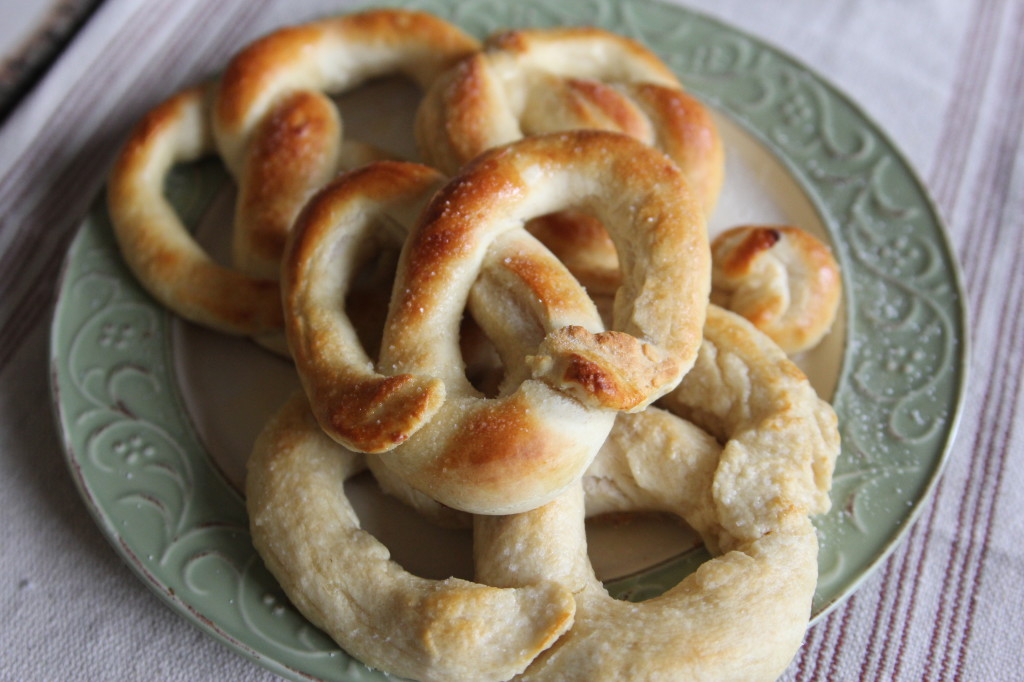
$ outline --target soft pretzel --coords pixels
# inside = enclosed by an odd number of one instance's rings
[[[455,60],[476,49],[477,42],[450,25],[425,13],[380,9],[280,30],[252,44],[233,59],[219,82],[184,91],[155,108],[136,126],[117,159],[108,187],[108,205],[121,251],[137,279],[163,304],[189,320],[231,334],[255,336],[273,347],[283,322],[277,283],[284,243],[293,218],[310,193],[339,171],[376,158],[379,153],[355,142],[342,141],[341,123],[334,104],[323,93],[337,94],[375,76],[395,72],[406,73],[422,87]],[[163,195],[164,179],[173,165],[218,152],[240,184],[235,220],[232,268],[216,263],[195,241]]]
[[[412,575],[390,559],[388,549],[362,528],[345,495],[344,481],[364,468],[363,457],[344,449],[325,436],[312,417],[303,394],[292,397],[262,431],[248,463],[247,500],[253,543],[289,598],[308,619],[337,641],[347,652],[369,665],[396,675],[429,681],[505,680],[522,671],[531,660],[571,625],[575,605],[567,589],[545,580],[517,589],[496,588],[459,579],[431,580]]]
[[[697,100],[685,93],[671,70],[650,50],[627,38],[595,28],[564,27],[508,31],[488,38],[482,51],[467,57],[439,78],[428,91],[417,113],[417,140],[425,160],[451,174],[482,151],[530,135],[584,128],[622,132],[661,149],[679,165],[706,212],[710,212],[717,199],[723,176],[723,149],[717,129],[708,111]]]
[[[621,255],[622,283],[616,293],[612,325],[617,331],[595,337],[574,326],[550,331],[527,361],[534,376],[590,405],[629,411],[639,411],[673,388],[691,364],[699,346],[706,302],[705,297],[706,240],[703,217],[677,167],[661,153],[625,135],[598,131],[575,131],[527,138],[481,155],[450,182],[428,208],[422,226],[413,236],[410,248],[429,253],[433,242],[469,237],[486,240],[516,230],[534,217],[557,211],[568,205],[584,206],[604,221]],[[393,310],[392,330],[423,329],[431,318],[408,314],[416,306],[404,303]],[[418,297],[416,284],[431,282],[434,262],[410,260],[405,289]],[[444,261],[445,267],[462,281],[457,285],[467,292],[471,274],[455,269],[473,261],[457,255]],[[438,307],[435,319],[445,319]]]
[[[613,410],[638,410],[673,388],[694,359],[707,300],[707,256],[701,211],[688,198],[677,167],[657,151],[623,135],[590,131],[524,140],[481,157],[450,182],[429,202],[403,250],[377,367],[373,368],[342,312],[345,284],[352,277],[354,257],[371,234],[410,223],[393,208],[410,206],[430,193],[421,180],[406,182],[399,175],[436,176],[418,166],[378,164],[346,176],[317,196],[300,217],[286,263],[284,283],[288,336],[296,364],[321,425],[338,442],[362,452],[381,453],[380,462],[415,487],[449,506],[476,513],[510,513],[545,503],[580,476],[612,426]],[[632,257],[626,260],[624,284],[617,300],[615,326],[623,331],[606,332],[589,297],[562,265],[521,227],[530,216],[562,206],[567,196],[589,204],[619,227],[613,234]],[[482,398],[466,380],[458,341],[460,319],[467,304],[502,356],[506,373],[498,398]]]
[[[834,411],[816,396],[805,378],[774,344],[739,316],[711,307],[700,357],[666,404],[711,430],[705,435],[671,414],[652,409],[640,414],[621,415],[611,436],[582,482],[545,507],[518,515],[478,518],[473,528],[477,580],[499,586],[529,585],[542,578],[559,580],[577,596],[573,628],[540,655],[518,680],[739,680],[776,679],[799,647],[808,621],[817,574],[817,540],[809,515],[827,509],[831,473],[839,443]],[[662,595],[638,604],[611,598],[596,578],[587,557],[583,520],[585,504],[588,511],[656,510],[676,513],[701,534],[714,558]]]
[[[827,246],[807,232],[795,227],[747,225],[733,228],[717,236],[712,243],[712,301],[745,317],[779,344],[787,353],[795,354],[815,346],[832,326],[838,309],[842,286],[838,265]]]
[[[345,161],[341,151],[342,123],[331,97],[342,94],[373,78],[402,73],[425,90],[452,63],[478,49],[478,42],[447,22],[426,13],[396,9],[382,9],[351,14],[278,30],[251,44],[232,59],[221,78],[213,119],[217,146],[239,185],[234,235],[236,263],[247,272],[274,276],[278,271],[287,234],[295,215],[309,196],[337,173]]]
[[[260,335],[279,329],[283,323],[278,286],[274,279],[249,276],[215,262],[193,238],[163,193],[166,175],[175,164],[187,162],[215,153],[208,112],[214,86],[206,85],[185,90],[157,106],[138,123],[118,157],[109,179],[107,201],[115,235],[124,258],[138,280],[157,300],[187,319],[227,333],[245,335]]]
[[[298,372],[321,425],[339,443],[366,452],[386,452],[384,463],[417,488],[453,507],[488,513],[533,506],[552,497],[581,474],[611,427],[614,414],[590,409],[559,394],[542,382],[530,381],[494,401],[477,395],[463,373],[456,325],[423,330],[427,338],[396,338],[385,329],[381,360],[375,369],[343,308],[347,290],[362,263],[385,246],[398,246],[442,178],[435,170],[414,163],[378,162],[338,178],[315,197],[298,218],[293,242],[286,257],[283,282],[289,341]],[[561,265],[524,232],[501,241],[481,255],[495,278],[539,300],[531,309],[510,310],[510,319],[529,329],[567,320],[600,332],[601,322],[591,302]],[[398,346],[439,353],[440,359],[428,372],[392,370],[383,358],[383,350]],[[466,305],[467,292],[447,297],[454,316]],[[448,281],[438,262],[436,277]],[[504,332],[507,338],[523,332],[515,329]]]

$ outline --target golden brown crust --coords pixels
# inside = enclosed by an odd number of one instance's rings
[[[374,76],[401,71],[424,87],[453,62],[477,49],[478,43],[458,29],[428,14],[401,10],[376,10],[285,28],[253,43],[233,58],[219,82],[188,91],[161,104],[140,123],[126,143],[113,170],[107,198],[122,252],[136,276],[157,299],[187,319],[228,333],[252,336],[282,352],[279,336],[282,320],[277,283],[282,253],[293,219],[308,197],[348,163],[358,163],[378,153],[343,143],[337,110],[326,94],[338,94]],[[217,264],[196,244],[163,196],[162,180],[173,164],[218,151],[239,183],[233,238],[232,268]]]
[[[613,410],[638,410],[672,389],[696,355],[707,301],[708,257],[702,214],[688,196],[676,166],[658,151],[621,134],[582,131],[527,139],[482,156],[443,186],[421,210],[437,173],[412,164],[378,163],[344,176],[317,195],[301,214],[283,271],[288,332],[296,364],[321,425],[346,446],[380,455],[380,462],[412,486],[456,509],[491,514],[524,510],[551,499],[582,474],[611,425]],[[605,332],[592,301],[562,265],[521,227],[536,212],[549,212],[573,201],[589,205],[621,226],[613,235],[629,253],[615,332]],[[375,369],[341,310],[358,254],[389,228],[395,241],[418,213],[418,221],[404,244]],[[496,399],[480,398],[464,374],[458,334],[465,306],[493,341],[506,369]]]
[[[464,234],[441,232],[419,239],[403,237],[440,180],[439,173],[422,165],[380,161],[338,178],[315,197],[301,214],[286,261],[284,285],[289,337],[298,371],[321,424],[338,442],[379,455],[379,461],[413,486],[456,508],[488,513],[532,506],[550,498],[581,475],[611,425],[612,415],[595,413],[537,382],[493,400],[478,397],[463,373],[457,332],[466,294],[454,294],[442,262],[473,247],[487,252],[493,281],[524,289],[543,302],[538,310],[521,310],[520,320],[556,315],[600,325],[591,302],[561,265],[524,233],[526,241],[506,240],[490,249]],[[360,345],[341,304],[359,262],[381,243],[406,241],[401,271],[414,273],[397,283],[376,369]],[[451,314],[450,323],[432,324],[439,306]],[[475,272],[463,275],[467,289],[473,284]]]
[[[509,31],[489,38],[482,51],[467,58],[439,78],[426,95],[417,113],[417,139],[425,160],[450,174],[485,150],[531,135],[578,129],[596,129],[620,132],[660,148],[679,164],[707,214],[712,210],[721,187],[724,156],[716,125],[703,105],[683,92],[674,74],[655,54],[633,40],[595,28],[552,28]]]
[[[454,26],[425,13],[387,8],[346,15],[279,30],[252,43],[233,58],[222,75],[212,119],[219,150],[239,182],[240,192],[235,224],[235,259],[239,266],[251,273],[277,273],[282,252],[281,247],[298,212],[310,195],[346,166],[347,159],[342,150],[341,123],[335,106],[328,96],[340,95],[379,75],[405,74],[424,88],[455,61],[477,50],[478,43]]]
[[[838,265],[826,245],[805,231],[792,226],[749,225],[732,228],[716,237],[712,244],[713,272],[712,301],[745,317],[779,344],[787,353],[795,354],[815,346],[832,327],[839,305],[842,287]]]
[[[478,43],[453,25],[426,13],[397,9],[373,10],[325,19],[278,30],[254,42],[235,56],[224,70],[214,115],[219,147],[230,168],[240,168],[248,141],[258,122],[280,97],[299,88],[338,94],[373,77],[393,73],[404,73],[418,82],[421,87],[427,87],[438,74],[457,60],[470,54],[478,48]],[[338,68],[339,62],[348,68]]]
[[[163,184],[171,166],[214,153],[208,121],[210,85],[185,90],[157,106],[140,121],[128,138],[117,159],[108,182],[107,203],[121,253],[139,282],[160,302],[188,320],[231,334],[255,335],[281,328],[282,318],[276,281],[250,277],[216,263],[195,241],[164,195]]]
[[[399,248],[405,239],[405,227],[443,180],[435,170],[417,164],[381,161],[344,174],[317,193],[300,214],[282,266],[282,288],[290,350],[319,422],[340,442],[365,452],[382,452],[402,443],[434,414],[444,400],[445,388],[440,380],[403,373],[383,375],[373,372],[373,363],[360,342],[356,328],[345,312],[345,299],[362,265],[382,249]],[[340,239],[346,249],[334,247]]]
[[[407,296],[395,310],[403,326],[419,324],[417,310],[431,310],[429,277],[417,273],[442,273],[436,261],[437,245],[465,247],[463,241],[486,230],[502,230],[567,206],[583,206],[615,227],[610,235],[625,258],[614,327],[640,340],[629,355],[630,367],[619,367],[603,381],[576,381],[565,374],[567,354],[590,360],[611,357],[598,341],[615,337],[574,337],[571,350],[560,331],[530,360],[536,376],[590,404],[631,410],[640,409],[672,388],[688,367],[699,344],[707,298],[708,257],[703,216],[691,197],[677,167],[661,153],[624,135],[597,131],[578,131],[528,138],[484,154],[466,166],[433,201],[411,245],[412,254],[424,253],[422,262],[411,260],[409,281],[401,289]],[[619,352],[617,362],[627,356]]]

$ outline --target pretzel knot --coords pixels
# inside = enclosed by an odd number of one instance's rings
[[[709,287],[709,260],[702,212],[688,193],[679,169],[660,152],[622,134],[583,131],[525,139],[479,157],[427,202],[403,247],[376,368],[366,355],[341,307],[359,252],[389,228],[396,236],[414,211],[394,209],[424,203],[439,176],[420,167],[383,162],[346,176],[317,196],[299,218],[285,270],[285,303],[288,335],[296,365],[321,426],[337,441],[359,452],[381,453],[380,461],[414,487],[452,507],[476,513],[507,513],[524,510],[550,499],[580,476],[609,431],[616,410],[639,411],[674,387],[693,362],[699,346]],[[616,297],[613,331],[605,331],[591,299],[560,262],[522,228],[530,218],[568,205],[584,206],[604,220],[623,254],[623,284]],[[497,399],[483,398],[467,381],[459,348],[459,325],[466,305],[501,355],[505,374]]]
[[[678,164],[707,214],[714,206],[723,180],[723,148],[717,129],[707,109],[685,92],[674,74],[653,52],[630,39],[594,28],[554,28],[511,31],[494,35],[486,41],[483,50],[468,57],[440,77],[427,93],[417,113],[417,140],[426,161],[449,173],[487,149],[527,136],[576,129],[599,129],[624,133],[661,149]]]
[[[696,365],[666,401],[670,409],[690,422],[658,409],[619,417],[611,436],[582,481],[547,506],[518,515],[476,518],[474,528],[476,579],[502,588],[531,584],[540,579],[558,581],[577,597],[573,627],[532,663],[519,680],[777,679],[798,649],[808,620],[817,577],[817,540],[809,515],[829,509],[828,492],[839,442],[835,412],[816,396],[808,381],[776,345],[739,316],[712,306],[709,310],[704,343]],[[583,522],[585,512],[657,511],[676,514],[700,533],[714,557],[661,596],[636,604],[611,598],[593,573],[587,554]]]
[[[477,42],[453,26],[425,13],[380,9],[279,30],[255,42],[235,56],[218,82],[183,92],[155,108],[137,126],[121,152],[109,183],[108,202],[120,247],[135,275],[158,300],[188,319],[228,333],[264,337],[283,326],[277,282],[285,242],[294,217],[312,192],[340,171],[380,157],[381,152],[342,138],[342,121],[329,95],[338,95],[376,76],[404,73],[425,89],[442,70],[479,47]],[[219,266],[193,239],[163,195],[163,182],[172,165],[219,152],[239,187],[234,220],[232,267]]]
[[[712,243],[712,301],[743,316],[774,340],[786,353],[795,354],[813,347],[823,338],[834,322],[840,300],[842,284],[838,265],[827,246],[809,233],[792,226],[751,226],[734,227],[717,236]]]

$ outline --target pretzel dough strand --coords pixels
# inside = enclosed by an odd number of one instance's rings
[[[478,48],[477,42],[450,24],[426,13],[388,9],[352,14],[279,30],[255,42],[236,56],[226,69],[216,106],[215,125],[218,146],[227,164],[236,174],[240,171],[246,149],[257,124],[284,95],[301,89],[336,94],[355,87],[373,77],[402,72],[424,88],[453,62]]]
[[[313,420],[304,396],[297,394],[272,418],[259,437],[248,465],[247,500],[254,543],[267,565],[300,611],[360,661],[393,674],[428,681],[505,680],[516,674],[571,625],[574,609],[573,596],[564,588],[546,579],[522,588],[501,589],[454,578],[440,581],[416,577],[391,560],[387,548],[359,527],[359,521],[344,493],[343,482],[364,468],[362,457],[345,450],[325,436]]]
[[[710,305],[709,324],[719,331],[709,337],[690,375],[663,403],[671,410],[699,424],[724,441],[728,437],[714,485],[720,520],[733,537],[751,540],[795,518],[826,512],[830,506],[831,478],[839,448],[838,420],[832,408],[818,397],[803,374],[770,339],[739,316]]]
[[[416,135],[423,157],[449,174],[485,150],[528,136],[578,129],[594,129],[621,132],[664,150],[680,167],[707,214],[714,207],[722,184],[724,156],[716,125],[707,110],[684,90],[670,69],[651,51],[628,38],[594,28],[552,28],[508,31],[494,35],[485,43],[484,50],[467,58],[441,76],[428,91],[417,113]]]
[[[131,133],[114,166],[108,184],[108,208],[122,255],[138,280],[160,302],[187,319],[229,334],[255,335],[273,331],[282,325],[282,317],[276,281],[250,277],[218,264],[199,246],[164,195],[164,180],[173,166],[215,153],[208,115],[213,85],[209,84],[180,92],[156,107],[143,118]]]
[[[653,409],[621,418],[582,482],[545,507],[512,516],[479,518],[473,529],[478,580],[505,587],[532,583],[540,577],[557,578],[577,596],[574,627],[532,663],[520,680],[737,680],[774,679],[785,669],[803,638],[817,577],[817,539],[808,514],[822,511],[839,445],[834,412],[814,395],[807,381],[774,344],[739,316],[711,307],[700,358],[667,403],[684,413],[700,406],[715,422],[723,447],[670,414]],[[585,489],[587,510],[660,509],[678,514],[701,534],[711,552],[722,552],[662,595],[637,604],[611,598],[596,578],[587,556],[584,528]],[[722,366],[740,380],[723,381]],[[787,427],[777,441],[779,423]]]
[[[429,206],[419,230],[412,236],[408,251],[416,257],[408,260],[395,291],[403,297],[392,313],[388,328],[426,339],[427,331],[455,323],[451,308],[462,307],[490,241],[507,230],[520,229],[528,219],[571,205],[585,206],[604,217],[623,258],[624,282],[616,297],[615,331],[593,335],[586,327],[568,326],[551,330],[538,352],[529,359],[535,376],[591,406],[639,410],[675,386],[697,352],[709,284],[706,236],[702,214],[693,202],[676,166],[659,152],[624,135],[591,131],[577,131],[524,139],[482,155],[464,168]],[[394,344],[385,341],[381,363],[392,371],[420,364],[445,365],[442,345],[406,344],[416,357],[396,357],[388,352]],[[442,290],[432,283],[437,278],[450,284]]]
[[[279,268],[282,247],[294,217],[308,197],[351,161],[342,145],[342,123],[331,97],[348,91],[377,76],[403,74],[425,89],[452,62],[476,50],[479,43],[448,23],[425,13],[388,9],[351,14],[278,30],[251,44],[232,59],[224,73],[214,109],[214,129],[219,150],[240,185],[234,234],[236,263],[248,272],[273,275]],[[383,157],[384,152],[374,151],[372,156]]]
[[[367,452],[387,451],[405,440],[434,414],[445,398],[445,386],[439,379],[402,373],[380,376],[363,348],[353,324],[345,312],[345,298],[362,262],[386,247],[398,248],[405,241],[407,226],[442,182],[441,174],[424,166],[402,162],[379,162],[338,177],[313,198],[296,221],[294,235],[284,260],[282,285],[288,324],[286,328],[294,361],[321,426],[342,444]]]

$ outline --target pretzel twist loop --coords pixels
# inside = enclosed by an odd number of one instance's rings
[[[460,579],[433,580],[413,575],[392,560],[388,548],[362,528],[345,492],[343,482],[365,469],[364,457],[346,450],[327,437],[312,418],[306,398],[299,391],[270,420],[258,438],[248,464],[247,503],[253,540],[263,560],[299,610],[358,660],[396,675],[432,682],[510,679],[571,626],[575,605],[571,594],[564,587],[546,580],[521,588],[498,588]]]
[[[455,61],[478,49],[478,43],[455,27],[426,13],[388,9],[352,14],[279,30],[251,44],[231,60],[222,78],[214,112],[213,124],[218,148],[239,184],[235,232],[235,257],[240,266],[253,273],[277,274],[287,233],[296,214],[310,195],[349,163],[342,153],[342,121],[330,97],[340,95],[375,77],[398,74],[408,77],[424,90]],[[357,160],[364,161],[374,154],[364,151]]]
[[[723,179],[723,150],[718,131],[707,109],[683,90],[675,75],[652,51],[627,38],[595,28],[551,28],[513,31],[496,34],[486,41],[483,50],[470,56],[442,75],[427,93],[417,113],[417,140],[425,160],[450,174],[483,151],[531,135],[579,129],[597,129],[624,133],[662,150],[677,163],[707,214],[716,203]]]
[[[195,160],[216,153],[208,114],[215,85],[209,84],[182,91],[151,110],[136,126],[115,162],[108,184],[107,201],[115,234],[123,256],[136,277],[156,299],[185,318],[229,334],[260,335],[281,328],[283,321],[277,284],[273,279],[249,276],[215,262],[194,239],[164,194],[164,184],[167,174],[174,165]]]
[[[312,192],[340,171],[380,157],[381,151],[342,138],[342,123],[335,104],[329,99],[376,76],[402,72],[425,89],[440,72],[478,47],[478,43],[453,26],[428,14],[401,10],[374,10],[283,29],[258,40],[235,56],[218,82],[185,91],[156,107],[135,128],[118,157],[108,187],[108,205],[123,255],[140,282],[162,303],[185,318],[226,333],[253,336],[272,346],[283,323],[277,279],[283,250],[294,217]],[[234,221],[232,267],[217,264],[192,237],[162,193],[164,181],[172,166],[218,152],[239,185]]]
[[[692,363],[699,345],[709,283],[708,255],[702,214],[688,194],[677,167],[659,152],[622,134],[585,131],[526,139],[479,157],[429,201],[403,248],[377,365],[372,368],[341,311],[342,281],[352,277],[352,257],[382,211],[390,216],[386,225],[409,224],[385,208],[411,192],[424,201],[424,188],[379,175],[404,166],[378,164],[344,178],[316,197],[299,219],[286,267],[285,294],[289,338],[298,369],[322,426],[339,442],[355,450],[382,454],[380,461],[414,486],[449,506],[478,513],[510,513],[549,500],[581,475],[611,427],[614,410],[640,410],[673,388]],[[521,227],[534,215],[561,208],[569,201],[585,204],[617,227],[611,232],[626,253],[624,283],[616,300],[615,331],[605,331],[591,299],[558,261]],[[460,319],[467,303],[501,354],[506,372],[499,398],[489,400],[478,395],[466,378],[458,344]]]

